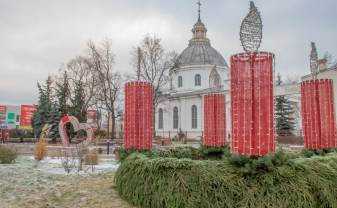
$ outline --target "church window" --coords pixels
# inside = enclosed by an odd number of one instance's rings
[[[173,110],[173,128],[176,129],[178,128],[178,107],[174,107]]]
[[[178,76],[178,87],[182,87],[183,83],[182,76]]]
[[[192,129],[198,128],[197,127],[197,109],[196,105],[192,105],[191,111],[192,117]]]
[[[195,77],[195,86],[201,86],[201,78],[200,74],[196,74]]]
[[[163,110],[161,107],[158,112],[158,129],[163,129]]]

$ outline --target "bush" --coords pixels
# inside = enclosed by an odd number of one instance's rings
[[[301,154],[304,157],[309,158],[313,156],[324,156],[329,153],[332,153],[336,150],[332,148],[326,149],[304,149],[306,148],[302,149]]]
[[[34,152],[34,156],[35,160],[40,161],[44,159],[47,154],[48,150],[47,143],[48,145],[47,139],[45,138],[40,138],[39,142],[35,145]]]
[[[282,151],[262,159],[236,155],[232,158],[220,160],[204,160],[180,159],[169,157],[161,157],[154,154],[150,156],[142,153],[134,153],[124,159],[117,171],[115,177],[116,188],[121,196],[133,205],[146,208],[157,207],[184,207],[188,208],[201,207],[205,208],[242,207],[297,207],[336,207],[337,201],[337,156],[321,157],[306,159],[301,158],[291,159]],[[241,168],[248,164],[250,165],[250,174],[243,174]]]
[[[275,171],[277,167],[285,165],[289,165],[292,161],[290,160],[290,156],[289,156],[281,149],[276,152],[277,153],[272,154],[268,154],[264,157],[257,157],[244,155],[234,154],[227,158],[226,158],[229,162],[232,165],[238,168],[239,168],[240,172],[243,176],[252,176],[263,173]]]
[[[92,149],[94,150],[89,150],[84,156],[84,161],[85,165],[98,165],[99,160],[99,156],[97,152],[97,150]]]
[[[17,153],[15,147],[10,145],[0,145],[0,163],[3,164],[7,164],[14,163],[17,157]]]
[[[134,148],[129,148],[131,149],[126,150],[122,147],[116,148],[114,153],[116,154],[118,159],[122,162],[124,160],[130,155],[136,152],[138,152],[152,158],[157,157],[162,157],[169,158],[167,157],[182,159],[182,158],[186,158],[195,160],[206,159],[220,159],[224,156],[229,156],[230,154],[230,149],[228,146],[224,147],[213,147],[201,146],[200,148],[188,147],[162,148],[164,149],[155,149],[151,151],[145,150],[138,150]]]

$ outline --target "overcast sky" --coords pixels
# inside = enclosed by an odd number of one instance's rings
[[[0,0],[0,104],[28,104],[37,102],[37,93],[36,82],[45,80],[48,75],[56,74],[61,65],[76,56],[85,54],[87,40],[99,41],[107,37],[112,39],[113,49],[116,56],[116,68],[122,72],[129,72],[133,70],[130,61],[130,50],[139,43],[146,33],[155,34],[162,38],[162,42],[166,50],[175,50],[179,53],[186,47],[191,36],[191,29],[197,18],[197,9],[196,0],[95,0],[52,0]],[[337,0],[256,0],[255,2],[263,18],[263,42],[261,46],[261,50],[274,52],[276,56],[276,71],[281,73],[282,77],[297,77],[309,73],[308,57],[310,50],[310,41],[316,41],[320,57],[328,50],[335,59],[337,55]],[[249,5],[249,0],[202,0],[201,17],[208,30],[207,36],[211,41],[212,46],[218,50],[228,62],[231,55],[242,51],[239,39],[239,29],[241,21],[248,11]]]

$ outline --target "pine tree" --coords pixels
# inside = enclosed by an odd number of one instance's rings
[[[40,83],[37,84],[39,92],[39,96],[38,107],[33,116],[33,128],[34,134],[38,139],[39,137],[42,129],[45,124],[49,124],[51,122],[51,118],[52,98],[52,81],[51,77],[48,77],[46,81],[44,86],[41,86]]]
[[[70,88],[68,79],[68,75],[66,71],[65,70],[61,82],[56,83],[56,95],[57,99],[58,109],[62,117],[63,116],[69,114],[69,110],[70,108],[68,102],[70,95]]]
[[[295,112],[289,100],[286,96],[282,95],[275,98],[275,111],[276,127],[278,134],[291,133],[291,131],[295,129],[296,122],[295,124],[293,114]],[[278,73],[276,84],[278,86],[279,86],[284,82],[282,82],[280,74]]]
[[[288,132],[289,133],[292,131],[290,130],[294,130],[295,126],[294,118],[293,117],[294,111],[288,99],[284,96],[278,96],[276,99],[276,108],[275,112],[276,124],[276,128],[278,131],[278,133]]]
[[[49,124],[53,125],[52,126],[50,132],[50,137],[51,137],[53,142],[55,142],[57,138],[59,138],[58,126],[62,115],[61,116],[61,112],[59,110],[59,106],[55,103],[53,103],[51,107],[50,118]]]
[[[76,81],[74,89],[74,96],[72,99],[72,105],[71,114],[77,118],[80,122],[85,122],[86,120],[86,111],[85,107],[84,90],[82,81]]]

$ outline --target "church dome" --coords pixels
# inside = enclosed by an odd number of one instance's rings
[[[225,60],[221,54],[215,49],[211,46],[209,42],[190,42],[189,46],[180,54],[177,60],[177,62],[178,66],[191,65],[205,65],[205,64],[221,66],[228,66]]]
[[[192,30],[193,36],[189,43],[188,47],[178,56],[177,63],[178,66],[195,65],[208,65],[224,66],[228,67],[227,63],[221,54],[217,50],[212,47],[208,38],[206,38],[206,34],[207,30],[205,26],[202,22],[199,15],[198,21],[194,25]]]

